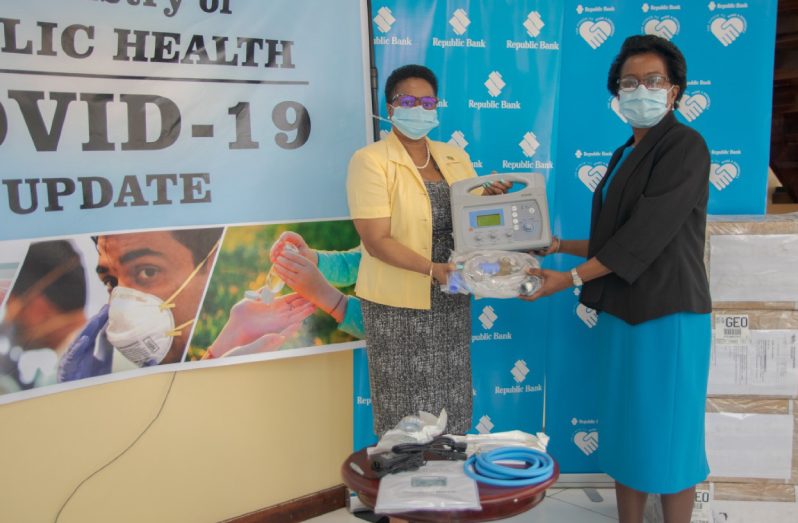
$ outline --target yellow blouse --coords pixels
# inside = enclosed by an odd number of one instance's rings
[[[391,218],[390,230],[392,238],[430,260],[432,249],[432,219],[430,199],[421,177],[404,147],[392,131],[382,140],[369,145],[355,152],[348,167],[347,191],[350,214],[353,219]],[[356,295],[373,302],[391,306],[429,310],[431,277],[393,266],[370,256],[364,247],[356,287]],[[427,139],[431,154],[438,165],[444,178],[449,185],[456,181],[477,176],[469,157],[461,148]]]

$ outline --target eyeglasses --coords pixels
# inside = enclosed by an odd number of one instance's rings
[[[421,105],[422,108],[426,110],[431,110],[436,108],[439,100],[435,97],[429,96],[416,97],[411,95],[397,94],[392,98],[391,102],[394,106],[398,99],[398,105],[405,108],[411,108],[417,105]]]
[[[627,76],[618,80],[618,86],[621,91],[630,92],[638,88],[638,86],[642,84],[649,90],[659,90],[667,88],[670,82],[667,77],[660,75],[650,75],[640,80],[633,76]]]

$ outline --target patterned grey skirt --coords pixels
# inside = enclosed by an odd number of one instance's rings
[[[463,434],[472,427],[472,392],[470,350],[471,327],[470,296],[443,293],[436,284],[431,287],[431,310],[424,310],[394,307],[362,300],[362,307],[367,346],[368,363],[375,433],[379,436],[391,429],[405,416],[414,414],[422,410],[438,415],[444,407],[448,415],[446,432]],[[447,262],[453,246],[449,185],[445,182],[425,182],[432,206],[433,228],[433,262]]]

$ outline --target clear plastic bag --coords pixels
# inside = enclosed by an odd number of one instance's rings
[[[497,448],[510,447],[522,447],[535,449],[545,453],[550,437],[543,432],[539,432],[535,435],[530,434],[519,430],[482,434],[450,435],[458,443],[465,442],[467,445],[466,454],[469,456],[477,452],[486,452]]]
[[[424,466],[415,471],[403,472],[386,476],[381,479],[374,512],[388,514],[422,510],[434,511],[477,510],[481,508],[477,483],[465,474],[462,461],[428,461]]]
[[[539,277],[528,274],[527,270],[541,268],[537,258],[528,253],[490,250],[480,250],[461,254],[452,253],[449,261],[457,268],[449,274],[447,283],[440,287],[444,292],[453,293],[472,294],[479,297],[498,298],[512,298],[522,295],[532,295],[540,288],[541,282]]]
[[[442,409],[441,414],[437,417],[430,413],[421,411],[416,415],[405,416],[393,429],[386,431],[376,445],[368,449],[369,455],[380,452],[389,452],[396,445],[407,443],[427,443],[443,433],[447,423],[448,417],[446,410]]]

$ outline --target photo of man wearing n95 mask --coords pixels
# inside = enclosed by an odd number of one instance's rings
[[[92,318],[64,356],[59,366],[58,379],[62,382],[106,374],[112,372],[115,349],[136,366],[144,367],[181,361],[217,251],[223,228],[209,228],[102,235],[94,238],[98,254],[96,273],[109,292],[109,302]]]

